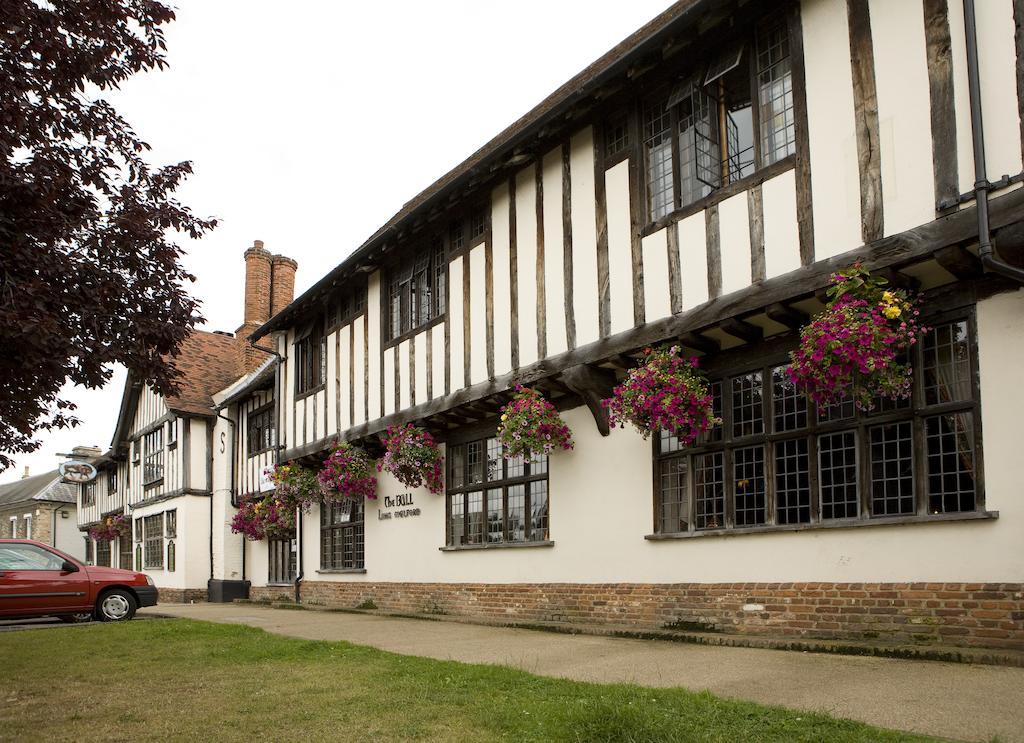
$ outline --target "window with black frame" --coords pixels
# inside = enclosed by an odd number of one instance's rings
[[[143,486],[155,484],[163,479],[164,463],[163,428],[161,425],[143,436]]]
[[[739,180],[794,153],[796,140],[792,80],[792,68],[786,16],[761,21],[754,31],[719,49],[710,61],[680,77],[664,94],[644,102],[641,126],[645,164],[648,217],[653,222],[712,193],[716,189]]]
[[[271,449],[276,445],[275,412],[273,402],[249,412],[247,419],[248,424],[247,433],[247,455],[251,457]]]
[[[162,569],[164,564],[164,513],[143,517],[143,562],[144,568]]]
[[[364,568],[364,502],[351,499],[346,499],[339,502],[323,504],[321,508],[321,570],[360,570]]]
[[[328,305],[328,326],[332,328],[347,324],[365,312],[367,297],[367,287],[364,279],[353,286],[347,286],[344,291],[335,296]]]
[[[542,456],[527,462],[520,457],[506,460],[503,456],[503,448],[496,438],[491,437],[448,446],[447,450],[448,466],[447,493],[447,545],[451,547],[542,542],[549,541],[548,457]]]
[[[84,483],[81,485],[82,493],[82,506],[84,507],[96,505],[96,484],[94,480],[93,482]]]
[[[296,394],[306,394],[320,389],[326,381],[326,337],[324,333],[322,322],[318,321],[309,325],[299,336],[294,344],[295,352],[295,366]]]
[[[871,412],[858,411],[851,402],[817,407],[791,385],[784,372],[785,359],[721,376],[711,383],[717,413],[724,423],[691,447],[681,447],[677,438],[664,432],[655,440],[657,493],[656,532],[670,534],[780,526],[825,525],[842,522],[938,517],[947,514],[967,514],[983,510],[979,461],[980,411],[974,373],[977,367],[972,317],[936,322],[913,352],[914,388],[911,400],[882,402]]]
[[[441,238],[433,238],[396,264],[388,271],[388,339],[393,339],[425,325],[443,316],[445,311],[447,264],[445,247]]]
[[[103,540],[96,540],[95,561],[95,565],[103,567],[111,567],[111,542]]]

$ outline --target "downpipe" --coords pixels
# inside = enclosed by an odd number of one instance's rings
[[[989,216],[989,192],[992,186],[987,177],[980,82],[975,5],[974,0],[963,0],[965,23],[969,97],[970,103],[975,180],[974,189],[978,224],[979,258],[985,271],[998,274],[1024,285],[1024,271],[1002,261],[995,252],[992,240]]]
[[[217,406],[215,409],[217,417],[227,422],[230,426],[232,442],[231,449],[231,458],[229,468],[229,494],[230,502],[234,507],[236,494],[235,483],[235,471],[237,455],[238,439],[235,421],[222,413],[223,407]],[[241,535],[241,580],[245,582],[246,564],[245,535]],[[213,530],[212,497],[211,499],[211,541]],[[211,554],[211,581],[213,578],[213,563]]]

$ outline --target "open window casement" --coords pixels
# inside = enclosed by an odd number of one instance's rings
[[[708,86],[722,78],[732,71],[740,66],[746,45],[742,42],[737,42],[722,53],[709,65],[703,81],[703,86]]]
[[[680,81],[672,91],[667,102],[667,108],[677,110],[681,203],[685,205],[708,195],[722,184],[718,110],[718,100],[701,82],[700,75]]]

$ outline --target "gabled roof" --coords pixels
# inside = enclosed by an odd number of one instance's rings
[[[184,415],[213,417],[215,413],[213,395],[227,387],[239,378],[241,361],[236,337],[199,330],[193,330],[183,343],[173,362],[182,374],[178,379],[179,393],[175,396],[165,398],[165,404],[170,411]],[[129,371],[126,381],[114,434],[109,455],[115,455],[121,450],[129,435],[143,384]]]
[[[571,109],[646,55],[659,54],[665,42],[696,22],[698,14],[716,5],[725,5],[724,0],[678,0],[672,6],[629,36],[547,97],[543,101],[426,189],[405,204],[398,212],[340,264],[252,334],[251,339],[256,340],[275,330],[287,327],[306,311],[306,305],[329,292],[339,283],[358,271],[364,261],[373,262],[378,256],[373,253],[382,246],[385,238],[393,235],[412,222],[412,217],[428,212],[469,184],[473,177],[490,172],[514,154],[517,147],[528,146],[550,123],[562,120]]]
[[[238,378],[240,361],[236,339],[230,336],[198,330],[194,330],[184,341],[178,354],[173,361],[182,375],[178,380],[179,395],[164,399],[170,411],[192,415],[213,416],[213,395],[228,386]]]
[[[75,486],[63,482],[57,469],[43,474],[30,477],[11,483],[0,485],[0,507],[30,501],[40,501],[70,503],[76,503]]]

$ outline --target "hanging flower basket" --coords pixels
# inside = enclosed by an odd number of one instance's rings
[[[571,450],[574,446],[571,432],[551,402],[543,398],[538,391],[517,385],[513,400],[502,408],[500,423],[497,430],[497,437],[504,447],[505,459],[523,457],[527,462],[558,449]]]
[[[400,483],[410,488],[416,488],[425,485],[431,493],[438,494],[444,491],[443,478],[443,458],[437,445],[430,433],[419,427],[409,424],[405,426],[393,426],[388,428],[383,440],[386,451],[377,466],[378,471],[385,470],[392,474]]]
[[[858,263],[831,276],[830,303],[801,330],[799,348],[791,354],[791,365],[786,369],[789,379],[819,404],[832,404],[851,397],[858,409],[871,410],[878,398],[903,399],[910,397],[912,386],[912,367],[901,359],[927,329],[918,324],[919,309],[904,290],[885,289],[885,280],[871,275]]]
[[[661,430],[670,432],[677,437],[682,445],[688,446],[721,422],[714,414],[713,401],[707,381],[699,371],[697,358],[682,358],[678,345],[661,349],[645,348],[645,359],[642,365],[629,371],[625,380],[614,388],[612,398],[602,401],[608,412],[610,425],[622,428],[629,422],[645,438]]]
[[[362,448],[348,443],[343,443],[338,445],[328,458],[323,462],[323,467],[317,475],[317,479],[323,492],[323,499],[329,502],[345,498],[360,499],[376,499],[376,479],[372,460]]]
[[[96,541],[105,542],[111,542],[115,539],[120,538],[130,538],[132,533],[132,526],[130,520],[123,515],[120,514],[112,516],[108,516],[99,524],[90,528],[88,531],[90,537]]]
[[[281,502],[308,512],[311,505],[322,500],[323,492],[315,471],[294,463],[287,464],[279,464],[269,470],[270,477],[275,486],[275,492],[277,497]]]
[[[232,532],[242,534],[251,541],[260,541],[266,538],[288,538],[294,535],[296,527],[296,510],[294,505],[283,501],[274,493],[269,493],[265,497],[250,499],[242,502],[230,525]]]

